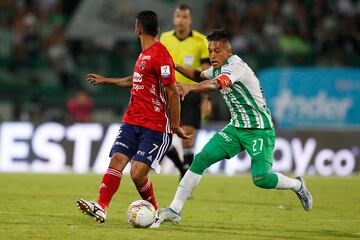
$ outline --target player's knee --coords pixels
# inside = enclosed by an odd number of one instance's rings
[[[126,156],[120,153],[114,153],[111,158],[111,160],[109,166],[118,170],[121,171],[124,169],[127,164],[129,160]]]
[[[144,182],[146,178],[142,172],[143,171],[139,171],[131,169],[130,174],[133,181],[137,186],[142,185],[143,181]]]
[[[111,162],[114,163],[118,163],[122,161],[122,158],[120,153],[114,153],[111,158]]]
[[[273,184],[270,178],[269,180],[269,177],[271,176],[267,175],[265,175],[261,176],[253,177],[253,182],[257,187],[265,189],[270,189],[274,188]]]
[[[193,162],[190,167],[190,169],[191,171],[200,175],[202,175],[205,170],[209,167],[208,162],[208,155],[206,152],[202,151],[197,154],[196,155]]]

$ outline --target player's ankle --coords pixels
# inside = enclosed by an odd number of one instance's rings
[[[105,212],[107,211],[108,205],[100,201],[98,201],[98,203]]]

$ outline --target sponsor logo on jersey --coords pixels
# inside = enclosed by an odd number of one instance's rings
[[[151,58],[151,56],[149,55],[143,55],[141,60],[150,60]]]
[[[144,89],[144,85],[138,84],[133,84],[133,89],[137,91],[140,90]]]
[[[122,142],[115,142],[115,145],[119,145],[124,147],[128,149],[129,149],[129,146],[125,144]]]
[[[144,156],[145,154],[145,152],[143,151],[138,150],[137,153],[139,155]]]
[[[223,137],[227,142],[231,142],[232,141],[232,137],[231,139],[227,134],[223,132],[219,132],[219,135]]]
[[[156,95],[156,89],[154,84],[153,83],[150,89],[150,93],[154,95]]]
[[[170,77],[171,73],[170,72],[170,66],[168,65],[163,65],[165,66],[161,66],[161,76],[164,77]]]
[[[152,98],[152,102],[155,106],[156,105],[160,106],[161,104],[159,100],[157,99]]]
[[[142,82],[142,75],[136,72],[134,72],[133,75],[133,82]]]

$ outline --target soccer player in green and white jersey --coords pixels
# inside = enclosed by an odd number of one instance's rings
[[[209,56],[212,65],[209,69],[202,72],[176,65],[176,70],[193,80],[209,79],[194,85],[178,84],[179,91],[183,97],[189,93],[196,92],[220,91],[231,113],[231,122],[215,134],[195,157],[190,168],[180,182],[171,205],[167,208],[160,210],[160,222],[169,221],[177,223],[182,219],[180,213],[187,198],[198,184],[204,171],[211,165],[223,159],[229,159],[245,149],[251,157],[251,170],[253,183],[260,188],[269,189],[291,189],[296,193],[306,211],[312,210],[312,197],[306,188],[304,180],[300,177],[293,179],[276,172],[271,171],[275,141],[275,133],[270,112],[266,105],[258,79],[250,68],[240,57],[232,54],[229,33],[224,30],[214,30],[207,38],[209,42],[208,48]]]

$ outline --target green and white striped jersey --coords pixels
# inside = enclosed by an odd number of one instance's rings
[[[248,128],[265,129],[273,127],[273,125],[270,112],[266,104],[259,81],[251,69],[241,58],[236,55],[233,55],[227,59],[223,65],[219,68],[215,69],[211,67],[203,72],[207,79],[212,79],[224,75],[231,80],[231,85],[228,86],[220,90],[221,93],[231,113],[231,119],[230,124],[231,124],[238,128]]]

